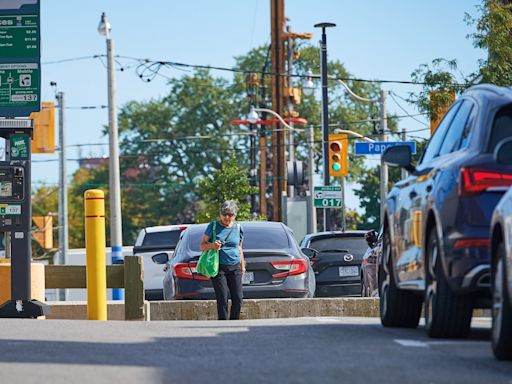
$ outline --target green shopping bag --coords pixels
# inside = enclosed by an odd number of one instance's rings
[[[218,274],[219,266],[219,256],[218,251],[214,249],[210,249],[202,252],[196,268],[198,273],[202,275],[210,278],[214,277]],[[213,224],[213,235],[212,242],[216,242],[216,221]]]

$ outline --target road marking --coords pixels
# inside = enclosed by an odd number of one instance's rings
[[[450,340],[434,341],[430,341],[426,342],[418,340],[402,339],[394,339],[394,342],[402,346],[407,347],[427,347],[439,345],[447,345],[470,344],[481,344],[483,341],[469,340]]]
[[[426,343],[418,340],[396,339],[394,339],[395,342],[402,346],[409,347],[416,347],[427,348],[430,346]]]

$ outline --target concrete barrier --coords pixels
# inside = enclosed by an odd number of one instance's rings
[[[379,301],[375,298],[316,298],[314,299],[248,299],[244,300],[241,313],[241,319],[258,319],[327,316],[379,317]],[[216,302],[212,300],[196,301],[157,301],[149,302],[150,308],[150,321],[167,320],[213,320],[217,318]]]
[[[379,298],[316,298],[314,299],[248,299],[244,300],[241,313],[241,319],[262,319],[300,317],[319,317],[323,316],[332,317],[379,317]],[[212,300],[184,300],[182,301],[144,301],[145,321],[186,320],[217,320],[216,302]],[[87,320],[87,302],[47,302],[52,307],[48,319],[68,319]],[[125,315],[124,301],[107,301],[107,320],[125,320]],[[473,313],[474,317],[490,317],[490,310],[475,309]]]

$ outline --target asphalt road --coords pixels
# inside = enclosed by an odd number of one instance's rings
[[[135,322],[98,322],[55,320],[26,320],[0,319],[0,383],[18,384],[45,383],[65,384],[76,383],[234,383],[394,383],[465,383],[512,383],[512,362],[501,362],[494,360],[490,348],[488,319],[474,321],[472,335],[466,340],[435,340],[426,338],[423,327],[411,330],[382,328],[377,319],[359,318],[323,318],[270,319],[223,322],[213,321]]]

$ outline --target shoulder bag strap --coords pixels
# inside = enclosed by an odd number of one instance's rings
[[[214,221],[213,224],[213,241],[211,242],[215,242],[216,240],[216,221]]]

